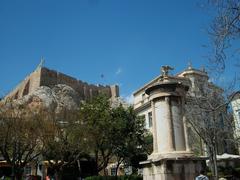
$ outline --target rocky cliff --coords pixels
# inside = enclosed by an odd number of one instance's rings
[[[4,102],[5,106],[1,106],[7,108],[8,110],[11,109],[17,113],[18,115],[20,111],[22,113],[25,109],[30,110],[36,113],[43,111],[47,113],[54,114],[56,115],[57,120],[62,121],[66,120],[66,116],[73,115],[73,112],[79,108],[81,102],[81,98],[77,92],[71,87],[67,85],[63,84],[60,84],[56,85],[51,88],[46,86],[42,86],[38,87],[35,91],[28,94],[18,99],[11,100],[6,99],[3,101],[1,101],[2,105]],[[114,98],[111,98],[110,101],[112,107],[115,108],[121,104],[122,105],[126,108],[128,105],[124,100],[118,97]]]
[[[62,84],[58,84],[51,88],[44,86],[38,87],[34,92],[27,95],[19,99],[13,100],[12,104],[10,105],[17,109],[21,107],[28,107],[34,110],[39,110],[39,109],[50,112],[54,112],[58,114],[66,110],[76,110],[79,106],[80,102],[80,98],[78,97],[78,93],[72,88],[69,86]],[[7,105],[10,103],[6,100],[5,104]]]

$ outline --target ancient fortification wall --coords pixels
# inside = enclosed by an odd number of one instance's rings
[[[64,74],[44,67],[40,67],[42,68],[38,68],[28,76],[12,91],[4,98],[10,98],[17,99],[22,97],[36,90],[38,87],[43,86],[53,87],[54,85],[61,84],[65,84],[71,87],[78,93],[80,98],[84,100],[88,99],[100,93],[100,92],[104,93],[109,97],[118,97],[119,95],[119,87],[116,85],[110,86],[106,86],[89,84],[87,83]]]
[[[57,84],[65,84],[73,88],[79,95],[81,99],[87,99],[92,97],[100,93],[101,92],[105,93],[107,96],[112,97],[118,97],[119,95],[119,90],[118,86],[114,85],[113,86],[109,86],[95,85],[89,84],[80,80],[78,80],[74,78],[57,71],[46,69],[48,68],[42,68],[41,70],[41,74],[40,85],[43,86],[47,86],[51,87]]]
[[[23,96],[28,94],[32,92],[38,87],[40,86],[40,80],[41,72],[41,68],[37,68],[36,70],[29,75],[22,81],[18,84],[16,88],[11,91],[4,99],[10,98],[17,99],[23,97]]]

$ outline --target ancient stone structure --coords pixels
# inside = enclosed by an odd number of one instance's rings
[[[53,87],[58,84],[64,84],[69,86],[75,90],[78,94],[81,100],[85,100],[90,98],[100,93],[100,92],[104,93],[109,97],[119,97],[119,89],[117,85],[110,86],[94,85],[81,81],[57,71],[48,69],[49,68],[39,66],[37,69],[28,76],[12,91],[5,97],[5,99],[10,98],[14,99],[18,99],[35,91],[38,87],[45,86],[52,88]]]
[[[29,115],[24,112],[22,107],[26,108],[30,108],[34,114],[43,112],[48,113],[50,112],[51,117],[55,119],[61,125],[66,125],[69,119],[75,118],[75,113],[80,107],[80,102],[83,100],[87,100],[100,93],[104,93],[106,95],[110,98],[110,102],[115,106],[119,105],[121,103],[121,99],[119,96],[119,89],[117,85],[109,86],[96,85],[92,85],[59,72],[43,67],[39,66],[36,70],[26,77],[17,87],[1,100],[0,99],[0,104],[4,103],[4,109],[0,109],[6,111],[10,108],[9,107],[14,109],[18,115]],[[41,165],[34,162],[28,164],[27,167],[31,169],[31,174],[37,174],[43,177],[45,177],[47,174],[48,163],[42,161]],[[12,101],[7,101],[10,99]]]
[[[150,98],[148,94],[146,94],[146,89],[153,85],[153,84],[158,82],[162,80],[164,76],[168,75],[168,78],[176,78],[182,82],[188,83],[189,87],[186,96],[186,101],[189,102],[193,99],[200,98],[207,96],[204,94],[213,92],[222,95],[224,90],[222,89],[211,82],[210,83],[208,75],[204,68],[200,69],[196,69],[189,65],[186,69],[179,73],[175,75],[170,75],[172,74],[168,71],[172,69],[166,65],[162,70],[163,72],[155,78],[134,92],[134,108],[138,115],[145,117],[146,123],[146,127],[151,133],[153,130],[153,115]],[[196,154],[206,155],[207,150],[205,144],[188,122],[187,126],[189,146],[192,151]],[[234,153],[234,149],[232,144],[228,141],[218,143],[218,153],[221,154],[225,152],[230,153]],[[186,112],[187,114],[190,108],[186,107]],[[190,107],[194,110],[194,106],[191,106]],[[187,102],[186,106],[190,105]],[[230,133],[233,130],[229,130]]]
[[[185,97],[188,90],[190,82],[183,78],[169,76],[168,71],[172,69],[168,66],[162,66],[162,74],[159,80],[154,83],[150,86],[146,88],[145,92],[148,96],[151,104],[151,108],[153,125],[152,129],[153,137],[153,153],[149,156],[147,161],[141,163],[143,166],[143,172],[144,180],[191,180],[195,178],[203,166],[205,158],[195,157],[190,150],[188,142],[184,112]]]

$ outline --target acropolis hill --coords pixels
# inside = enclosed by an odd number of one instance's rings
[[[33,93],[36,89],[42,86],[46,86],[51,88],[58,84],[64,84],[69,86],[74,89],[77,93],[80,100],[85,100],[90,98],[100,93],[104,93],[105,94],[109,97],[119,97],[119,87],[116,85],[108,86],[88,84],[88,83],[82,81],[62,73],[57,71],[48,69],[49,68],[39,66],[38,68],[29,75],[13,90],[3,99],[17,99],[21,98],[26,95]]]

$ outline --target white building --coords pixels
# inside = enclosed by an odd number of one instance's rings
[[[240,93],[235,93],[231,102],[232,109],[233,111],[233,115],[235,127],[235,137],[238,138],[240,137]]]
[[[141,116],[144,116],[146,120],[146,128],[150,130],[151,132],[152,122],[152,117],[151,106],[148,95],[144,93],[146,89],[161,79],[161,75],[160,75],[155,78],[134,92],[133,97],[134,95],[134,108],[137,113]],[[197,94],[200,95],[203,90],[204,89],[208,86],[213,86],[213,84],[208,82],[208,76],[205,70],[201,70],[193,69],[190,65],[187,69],[182,72],[181,72],[174,76],[171,77],[176,77],[182,79],[182,81],[189,81],[190,85],[190,88],[188,94],[189,95]]]

